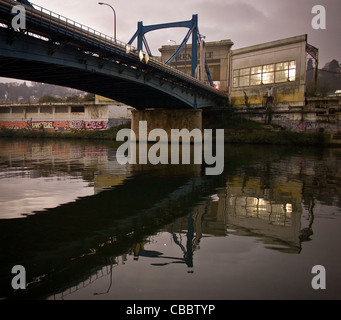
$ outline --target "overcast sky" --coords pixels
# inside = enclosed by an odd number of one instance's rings
[[[239,48],[308,33],[308,42],[319,48],[320,68],[327,62],[336,59],[341,63],[341,0],[103,0],[113,6],[116,12],[117,20],[117,39],[127,43],[136,31],[138,21],[143,21],[144,25],[190,20],[193,14],[198,14],[200,34],[206,36],[206,42],[230,39],[234,42],[233,50]],[[99,6],[97,0],[34,0],[33,3],[63,15],[111,36],[113,35],[113,11],[107,6]],[[147,34],[146,38],[154,56],[159,54],[158,50],[162,45],[173,44],[167,40],[175,40],[177,44],[181,43],[188,29],[175,28],[155,31]],[[312,9],[314,5],[323,5],[326,10],[326,29],[314,30],[311,24],[314,15]]]

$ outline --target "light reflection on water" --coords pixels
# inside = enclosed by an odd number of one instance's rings
[[[225,157],[225,170],[222,175],[209,177],[203,175],[201,166],[159,166],[146,165],[122,166],[115,161],[115,145],[101,143],[33,141],[13,141],[1,140],[0,145],[0,215],[1,247],[0,298],[61,299],[274,299],[340,298],[341,281],[339,273],[340,262],[339,249],[341,243],[340,226],[340,149],[319,150],[315,149],[303,150],[269,147],[227,147]],[[10,287],[11,275],[9,271],[14,264],[22,264],[27,268],[28,286],[26,290],[13,292]],[[311,268],[317,264],[325,265],[329,279],[328,290],[318,292],[311,288]]]

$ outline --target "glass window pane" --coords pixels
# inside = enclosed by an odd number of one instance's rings
[[[283,63],[276,63],[276,71],[279,70],[283,70]]]
[[[32,106],[28,106],[30,107],[27,107],[26,111],[28,112],[26,113],[38,113],[38,107]]]
[[[84,113],[85,111],[85,110],[84,106],[71,106],[71,113]]]
[[[289,78],[288,76],[289,81],[295,81],[296,77],[296,69],[290,69],[289,72]]]
[[[262,67],[260,66],[256,67],[252,67],[251,70],[251,74],[255,74],[263,72],[262,71]]]
[[[276,66],[276,70],[284,70],[288,69],[288,62],[280,62],[282,63],[277,63]]]
[[[267,84],[275,82],[274,81],[274,73],[272,72],[270,73],[263,73],[262,82],[263,84]]]
[[[233,87],[235,88],[239,86],[238,83],[239,78],[238,77],[234,77],[233,80]]]
[[[269,72],[274,71],[274,64],[270,64],[268,65],[264,65],[263,68],[263,73],[265,72]]]
[[[243,68],[245,69],[240,69],[240,76],[243,76],[251,74],[250,73],[250,68]]]
[[[288,79],[288,72],[287,70],[284,70],[280,71],[276,71],[275,76],[275,81],[276,83],[281,82],[286,82]]]
[[[1,107],[0,109],[0,113],[10,113],[10,108],[6,107]]]
[[[12,107],[12,113],[23,113],[24,111],[23,107]]]
[[[259,74],[252,74],[250,78],[250,85],[259,85],[261,84],[261,80],[262,76],[260,72]]]
[[[53,113],[52,106],[41,106],[40,109],[40,113],[46,113],[51,114]]]
[[[59,107],[55,107],[55,113],[68,113],[68,106],[57,106]]]
[[[239,86],[249,86],[249,76],[243,76],[239,78]]]
[[[235,77],[239,76],[239,69],[233,71],[233,76]]]
[[[290,61],[289,66],[290,69],[296,69],[296,61]]]

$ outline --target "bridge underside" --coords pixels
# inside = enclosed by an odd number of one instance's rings
[[[131,88],[130,82],[93,72],[88,72],[77,69],[71,70],[70,68],[32,61],[26,61],[18,59],[0,57],[0,72],[1,76],[10,78],[19,79],[45,83],[67,87],[93,93],[112,99],[116,100],[139,109],[150,108],[188,108],[188,106],[175,99],[170,99],[167,95],[160,92],[139,84]]]
[[[57,44],[4,28],[0,28],[0,76],[52,84],[73,88],[93,93],[122,102],[137,109],[154,108],[199,108],[219,105],[223,101],[213,95],[192,87],[151,70],[140,68],[117,61],[113,56],[104,58],[78,49],[68,44]]]

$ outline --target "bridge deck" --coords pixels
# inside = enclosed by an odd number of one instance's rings
[[[26,10],[26,34],[35,37],[39,36],[41,38],[48,41],[55,46],[56,50],[66,44],[74,47],[88,53],[101,59],[108,60],[138,70],[142,71],[147,74],[158,74],[159,78],[190,90],[199,91],[203,94],[211,96],[212,100],[227,101],[227,95],[223,92],[216,90],[212,87],[180,71],[161,62],[157,58],[150,57],[148,63],[144,61],[140,61],[138,49],[132,47],[129,53],[126,50],[127,44],[120,42],[89,27],[76,22],[63,16],[36,5],[33,3],[34,7],[24,6]],[[14,15],[11,12],[13,6],[21,3],[11,0],[0,0],[0,23],[10,27]]]

